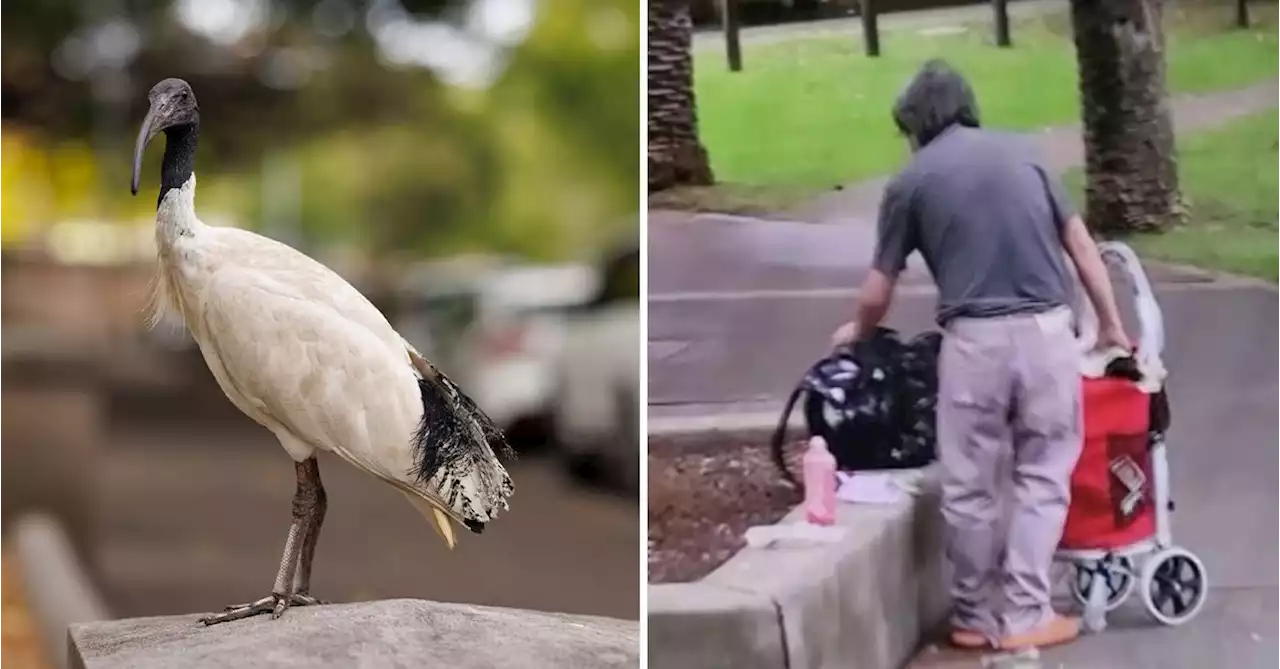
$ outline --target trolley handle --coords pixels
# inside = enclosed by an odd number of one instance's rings
[[[1158,358],[1162,355],[1165,343],[1165,336],[1162,311],[1155,297],[1153,288],[1136,254],[1126,243],[1115,241],[1106,241],[1098,244],[1099,251],[1104,260],[1117,262],[1130,278],[1141,334],[1136,355],[1145,358]],[[1097,315],[1090,301],[1086,299],[1078,303],[1079,343],[1081,354],[1092,352],[1097,343],[1098,325]]]

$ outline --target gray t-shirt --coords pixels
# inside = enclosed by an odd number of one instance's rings
[[[911,252],[919,249],[939,289],[937,321],[941,326],[954,317],[990,317],[1021,313],[1035,313],[1072,303],[1072,282],[1063,256],[1062,233],[1065,221],[1075,213],[1058,179],[1044,168],[1029,143],[1019,137],[954,125],[916,153],[908,166],[889,183],[882,199],[873,267],[891,277],[897,277]]]

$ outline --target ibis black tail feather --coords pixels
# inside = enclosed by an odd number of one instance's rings
[[[506,508],[506,499],[513,491],[513,485],[500,460],[513,458],[514,454],[501,430],[458,387],[442,374],[437,373],[433,378],[418,378],[423,410],[422,418],[413,436],[414,477],[419,483],[433,487],[444,502],[462,516],[463,524],[473,532],[479,533],[500,508]]]

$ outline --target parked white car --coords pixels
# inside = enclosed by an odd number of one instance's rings
[[[569,313],[565,321],[562,354],[555,364],[553,396],[555,440],[564,453],[570,472],[577,477],[600,478],[631,490],[638,490],[640,481],[639,401],[640,395],[640,322],[639,247],[631,246],[602,262],[598,288],[594,299]]]
[[[402,277],[396,291],[393,327],[438,367],[461,383],[466,375],[459,351],[462,338],[478,316],[481,280],[501,266],[501,259],[488,256],[466,256],[459,258],[423,263]]]
[[[472,398],[503,429],[517,449],[540,446],[550,438],[552,373],[563,343],[566,312],[588,301],[598,282],[591,267],[583,265],[508,265],[500,263],[441,263],[417,274],[408,287],[408,304],[396,325],[404,335],[459,383]]]
[[[478,316],[460,342],[459,358],[466,371],[467,392],[507,433],[515,445],[540,445],[551,437],[553,374],[565,342],[567,313],[588,301],[597,283],[591,267],[580,265],[510,267],[500,270],[480,280]]]

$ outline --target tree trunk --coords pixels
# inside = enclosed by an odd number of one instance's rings
[[[863,31],[864,49],[867,57],[879,57],[880,53],[878,22],[878,15],[879,7],[875,0],[860,0],[860,15]]]
[[[729,69],[735,73],[742,70],[740,39],[740,29],[741,25],[739,0],[722,0],[722,20],[726,41],[726,52]]]
[[[1078,64],[1084,133],[1087,185],[1087,220],[1091,228],[1104,234],[1164,230],[1182,220],[1183,209],[1179,193],[1173,128],[1166,97],[1164,46],[1161,24],[1164,0],[1071,0],[1072,17]]]
[[[995,41],[997,46],[1002,47],[1012,47],[1008,13],[1007,0],[992,0],[994,15]]]
[[[1247,0],[1237,0],[1236,5],[1236,25],[1240,28],[1249,28],[1250,22],[1247,4]]]
[[[648,0],[648,138],[649,188],[651,192],[679,185],[711,185],[713,180],[707,153],[699,140],[693,84],[693,67],[691,50],[692,30],[688,0]]]

